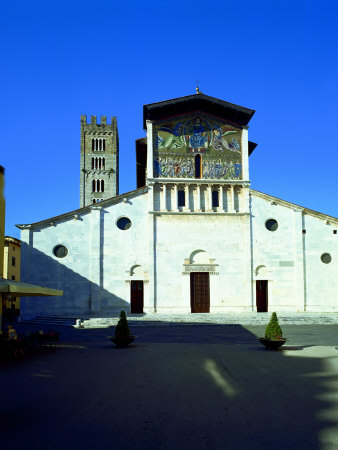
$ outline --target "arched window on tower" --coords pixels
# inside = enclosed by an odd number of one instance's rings
[[[98,169],[98,159],[100,158],[95,158],[95,169]]]
[[[195,178],[201,178],[201,154],[200,156],[199,154],[195,156]]]
[[[95,158],[93,156],[92,158],[92,171],[94,168],[94,162]]]
[[[95,147],[95,141],[96,140],[92,139],[92,151],[94,151]]]
[[[98,139],[95,139],[95,151],[98,151]]]
[[[92,180],[92,192],[96,192],[96,180]]]
[[[105,158],[102,158],[102,169],[105,169]]]
[[[105,139],[103,139],[103,151],[105,151]]]
[[[102,149],[102,141],[103,140],[99,139],[99,151],[103,150]]]
[[[101,192],[104,192],[104,180],[101,180]]]

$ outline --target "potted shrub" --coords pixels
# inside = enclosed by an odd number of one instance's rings
[[[265,338],[259,338],[260,342],[268,349],[277,349],[283,345],[287,341],[282,335],[282,330],[278,322],[277,313],[273,312],[270,320],[266,327],[265,334]]]
[[[125,347],[129,345],[135,338],[135,336],[131,334],[128,324],[126,313],[122,310],[119,317],[119,320],[116,326],[115,332],[115,336],[111,336],[110,339],[116,346],[121,347]]]

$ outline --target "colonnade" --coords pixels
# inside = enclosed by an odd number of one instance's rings
[[[155,210],[164,212],[168,211],[195,212],[227,212],[231,213],[240,212],[245,212],[245,187],[241,185],[227,184],[204,184],[182,183],[158,183],[155,189]]]

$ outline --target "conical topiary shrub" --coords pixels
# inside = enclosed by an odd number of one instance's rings
[[[273,312],[270,320],[266,327],[265,334],[265,339],[276,340],[281,340],[283,339],[281,327],[279,325],[277,316],[276,312]]]
[[[116,337],[125,337],[131,335],[125,311],[122,310],[119,317],[119,320],[116,327],[115,334]]]
[[[116,326],[115,332],[115,336],[111,336],[110,339],[117,347],[127,347],[135,338],[135,336],[131,334],[128,324],[128,323],[125,311],[121,311],[119,318],[119,320]]]

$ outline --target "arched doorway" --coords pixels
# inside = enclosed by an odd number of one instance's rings
[[[135,314],[139,314],[143,313],[144,301],[144,283],[143,279],[144,277],[144,273],[143,268],[139,265],[134,265],[130,270],[130,275],[132,278],[130,284],[130,303],[131,313]]]

